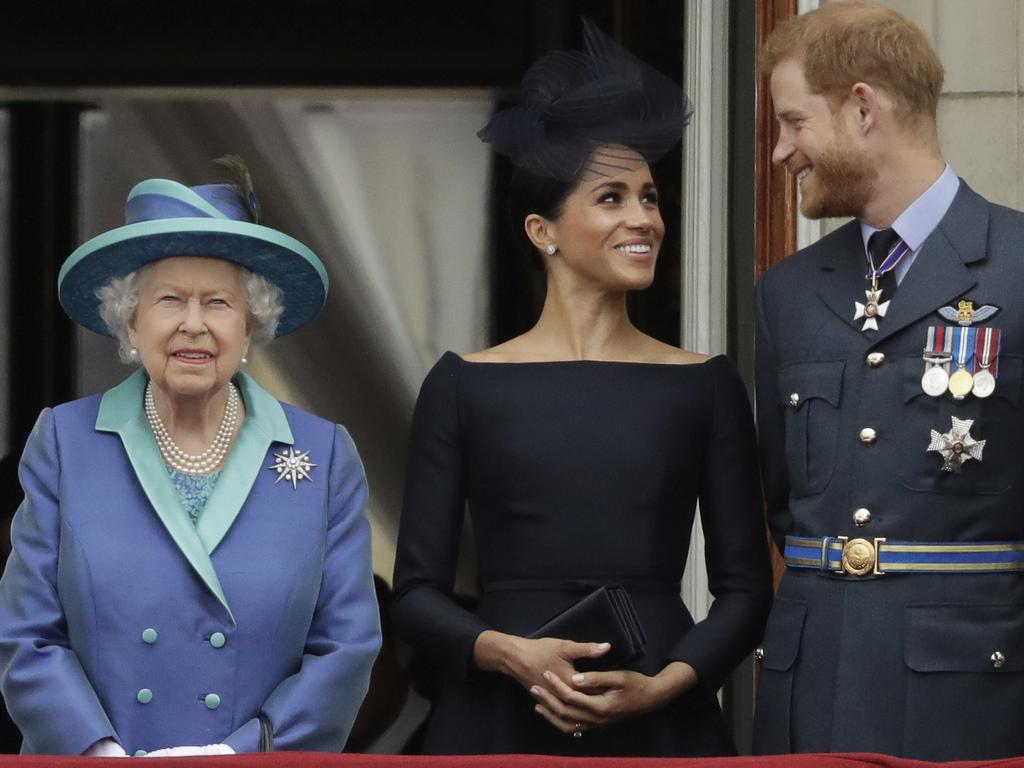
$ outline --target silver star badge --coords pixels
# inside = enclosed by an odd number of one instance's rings
[[[970,430],[973,425],[973,420],[963,419],[952,416],[952,429],[944,434],[931,429],[931,441],[928,447],[928,451],[935,451],[943,457],[942,471],[960,473],[964,462],[970,459],[974,459],[981,462],[985,440],[975,440],[970,434]]]
[[[269,470],[276,471],[278,475],[275,484],[283,479],[290,481],[293,486],[293,490],[297,490],[298,480],[303,479],[312,481],[309,471],[317,465],[309,461],[309,451],[296,452],[293,447],[289,447],[286,452],[274,453],[275,463],[268,467]]]
[[[885,317],[890,301],[880,302],[883,289],[873,290],[868,289],[865,292],[867,303],[855,302],[855,311],[854,320],[865,318],[862,330],[878,330],[877,318]]]

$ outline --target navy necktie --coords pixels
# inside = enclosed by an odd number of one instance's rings
[[[890,228],[873,232],[868,239],[868,250],[876,268],[880,267],[900,238],[894,229]],[[897,287],[894,268],[878,278],[878,286],[883,292],[881,297],[882,301],[890,300],[894,297]]]

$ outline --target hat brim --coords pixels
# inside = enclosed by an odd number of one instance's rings
[[[263,276],[282,290],[284,310],[277,327],[276,336],[290,333],[313,319],[325,303],[329,283],[326,271],[317,256],[299,241],[274,229],[242,221],[200,218],[172,218],[129,224],[101,234],[78,247],[62,266],[58,280],[59,300],[68,315],[79,324],[100,334],[110,334],[99,313],[100,302],[95,293],[113,278],[126,275],[147,264],[172,256],[193,256],[219,258],[233,262]]]

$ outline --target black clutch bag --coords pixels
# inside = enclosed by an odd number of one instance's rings
[[[575,665],[579,671],[620,669],[645,654],[646,638],[628,594],[622,586],[606,584],[561,611],[528,636],[532,638],[551,637],[579,642],[607,642],[611,644],[610,650],[601,657],[576,659]]]

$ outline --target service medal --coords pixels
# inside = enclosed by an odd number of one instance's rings
[[[994,392],[996,383],[996,370],[1001,340],[1001,333],[999,329],[990,327],[979,330],[976,345],[976,371],[974,375],[974,393],[976,397],[983,398],[989,397]]]
[[[983,368],[973,374],[973,394],[979,398],[987,398],[995,391],[996,379],[987,368]]]
[[[921,381],[922,389],[924,393],[932,397],[939,397],[945,393],[949,384],[949,376],[941,364],[934,364],[929,366],[923,375]]]
[[[946,393],[949,382],[949,369],[952,358],[952,337],[944,326],[929,326],[927,334],[927,340],[922,357],[925,363],[925,368],[921,380],[922,391],[929,396],[939,397]]]
[[[961,400],[971,393],[974,384],[974,380],[971,374],[963,368],[960,368],[949,377],[948,390],[954,399]]]
[[[976,337],[976,330],[968,326],[953,328],[954,347],[956,351],[957,370],[950,377],[948,390],[956,400],[961,400],[971,393],[974,385],[974,379],[967,366],[973,366],[974,358],[973,351],[974,347],[972,343]],[[968,355],[969,350],[973,353]]]

